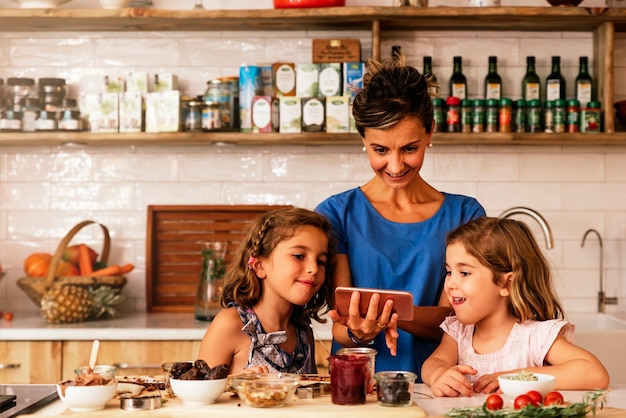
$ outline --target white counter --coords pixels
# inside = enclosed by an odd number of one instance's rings
[[[80,340],[149,340],[201,340],[210,322],[195,322],[193,313],[126,313],[118,318],[104,320],[90,321],[74,324],[50,324],[36,312],[15,312],[13,321],[0,321],[0,340],[51,341]],[[313,323],[315,338],[319,340],[330,340],[332,336],[332,324],[330,320],[325,324]]]

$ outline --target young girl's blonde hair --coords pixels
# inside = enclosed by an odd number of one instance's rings
[[[530,319],[539,321],[564,318],[564,312],[553,286],[551,268],[539,247],[532,232],[526,224],[517,220],[486,217],[481,217],[459,227],[447,235],[447,244],[461,243],[467,252],[492,271],[495,284],[503,285],[501,280],[504,274],[512,272],[512,279],[509,285],[510,295],[510,310],[519,323]]]
[[[252,308],[260,300],[263,290],[261,282],[249,265],[249,258],[268,257],[279,243],[294,236],[298,229],[304,226],[313,226],[324,232],[329,241],[325,271],[325,279],[320,289],[305,306],[296,306],[292,314],[292,322],[298,325],[309,325],[311,318],[319,322],[326,322],[320,316],[329,310],[333,289],[333,269],[336,249],[330,222],[322,215],[303,208],[280,208],[266,213],[258,217],[247,227],[244,237],[237,247],[232,263],[228,267],[224,280],[221,301],[222,307],[227,307],[233,302],[241,306]]]

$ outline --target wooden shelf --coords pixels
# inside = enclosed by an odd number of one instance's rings
[[[613,22],[619,27],[626,25],[626,9],[567,7],[451,7],[440,6],[426,8],[410,7],[340,7],[305,9],[217,10],[163,10],[148,8],[130,8],[113,10],[97,9],[0,9],[0,30],[4,32],[78,31],[82,32],[103,31],[211,31],[234,30],[336,30],[351,31],[355,29],[370,30],[374,21],[378,22],[383,30],[464,30],[473,29],[478,30],[564,31],[587,31],[595,29],[605,22]]]
[[[53,133],[0,133],[0,146],[64,146],[68,147],[139,146],[192,146],[221,145],[257,145],[270,146],[293,145],[319,146],[338,145],[361,145],[359,134],[304,133],[300,134],[287,134],[273,133],[257,134],[233,132],[198,133],[192,132],[166,133],[99,133],[77,132],[55,132]],[[481,134],[465,133],[436,133],[433,141],[436,146],[473,145],[510,145],[514,146],[535,145],[555,145],[566,146],[607,145],[626,146],[626,132],[613,133],[589,134],[578,133],[574,134],[522,133],[485,133]]]

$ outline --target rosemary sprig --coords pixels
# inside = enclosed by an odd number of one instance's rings
[[[482,418],[498,418],[502,417],[515,418],[553,418],[557,417],[576,418],[581,418],[586,417],[590,412],[594,417],[598,406],[601,410],[604,406],[604,402],[609,389],[605,390],[596,390],[586,393],[581,402],[574,403],[567,405],[534,406],[530,405],[518,410],[508,407],[493,411],[487,410],[485,406],[469,407],[465,407],[455,408],[446,413],[445,417]]]

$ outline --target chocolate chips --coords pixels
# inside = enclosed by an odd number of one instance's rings
[[[170,373],[172,378],[182,380],[210,380],[223,379],[227,377],[229,369],[228,365],[222,364],[211,368],[204,360],[200,359],[193,362],[177,362],[173,365]]]

